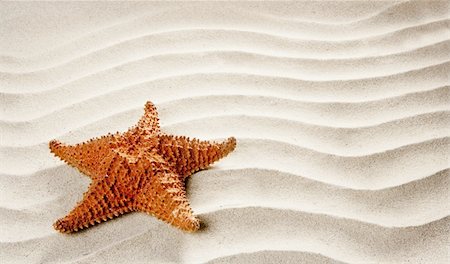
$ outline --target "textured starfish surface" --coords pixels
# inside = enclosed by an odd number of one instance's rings
[[[188,137],[168,135],[160,132],[158,115],[155,107],[151,102],[147,102],[145,108],[145,114],[134,127],[123,133],[110,134],[75,145],[67,145],[54,140],[49,143],[50,150],[68,164],[77,168],[92,179],[88,191],[84,193],[83,198],[69,214],[54,223],[54,228],[62,232],[68,233],[80,230],[131,211],[140,211],[148,213],[181,229],[190,232],[198,230],[200,225],[198,220],[194,215],[186,197],[185,184],[186,178],[195,172],[205,168],[234,150],[236,143],[235,138],[231,137],[220,143],[190,139]]]

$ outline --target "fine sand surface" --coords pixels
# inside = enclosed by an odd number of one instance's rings
[[[335,2],[262,3],[208,3],[82,2],[74,3],[0,2],[0,110],[0,263],[339,263],[448,263],[450,246],[450,79],[450,32],[449,3],[445,1]],[[158,106],[163,132],[216,140],[235,135],[238,141],[236,150],[209,169],[195,174],[188,182],[187,189],[193,210],[202,221],[203,228],[195,234],[185,233],[143,213],[128,214],[72,235],[60,234],[53,229],[52,223],[69,212],[87,189],[89,178],[63,163],[49,152],[48,141],[55,138],[72,144],[110,132],[123,131],[137,122],[148,99]]]

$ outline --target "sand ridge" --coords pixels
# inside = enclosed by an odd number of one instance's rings
[[[355,2],[338,1],[325,3],[229,2],[162,3],[158,2],[62,2],[58,3],[0,2],[0,34],[9,37],[0,42],[0,131],[0,258],[7,263],[121,263],[132,260],[136,263],[443,263],[448,259],[450,224],[449,183],[450,137],[450,33],[447,1],[419,1]],[[158,108],[163,132],[218,140],[234,134],[238,141],[236,151],[209,169],[198,173],[189,180],[187,188],[192,207],[205,226],[197,234],[185,234],[145,214],[133,213],[70,236],[61,235],[51,228],[53,221],[66,214],[81,197],[90,182],[88,178],[53,157],[48,151],[48,141],[54,138],[74,143],[110,132],[125,130],[137,121],[147,100],[152,100]]]

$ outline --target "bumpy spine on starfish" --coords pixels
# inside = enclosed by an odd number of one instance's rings
[[[200,228],[200,221],[195,217],[187,199],[184,184],[179,178],[178,175],[171,171],[168,167],[163,164],[151,164],[156,170],[156,177],[151,177],[149,182],[144,187],[136,198],[136,209],[153,215],[160,219],[181,229],[188,232],[194,232]]]
[[[146,133],[155,135],[160,133],[160,128],[158,114],[156,107],[152,102],[148,101],[145,106],[144,110],[144,114],[142,118],[137,123],[136,127],[143,131],[146,131]]]
[[[235,149],[236,144],[236,140],[233,136],[221,143],[212,143],[208,141],[203,141],[182,136],[162,135],[161,134],[159,142],[159,150],[162,156],[165,156],[169,162],[176,164],[175,168],[177,173],[181,176],[181,181],[195,172],[205,168],[216,161],[222,158]]]

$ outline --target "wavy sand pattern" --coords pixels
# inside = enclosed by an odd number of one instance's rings
[[[446,263],[449,259],[450,213],[449,191],[450,181],[450,22],[448,1],[428,1],[353,2],[337,1],[326,3],[315,2],[283,3],[211,3],[80,2],[76,3],[2,2],[0,6],[0,35],[5,36],[0,43],[1,156],[0,169],[0,259],[6,263],[122,263],[131,261],[142,263]],[[124,131],[138,119],[146,100],[152,100],[159,108],[163,131],[215,140],[233,135],[239,139],[236,151],[213,167],[192,177],[187,186],[192,206],[205,226],[199,233],[186,234],[144,214],[129,214],[74,235],[61,235],[51,228],[53,221],[62,216],[79,200],[89,184],[89,179],[54,158],[48,151],[47,142],[54,137],[72,143],[113,131]]]

